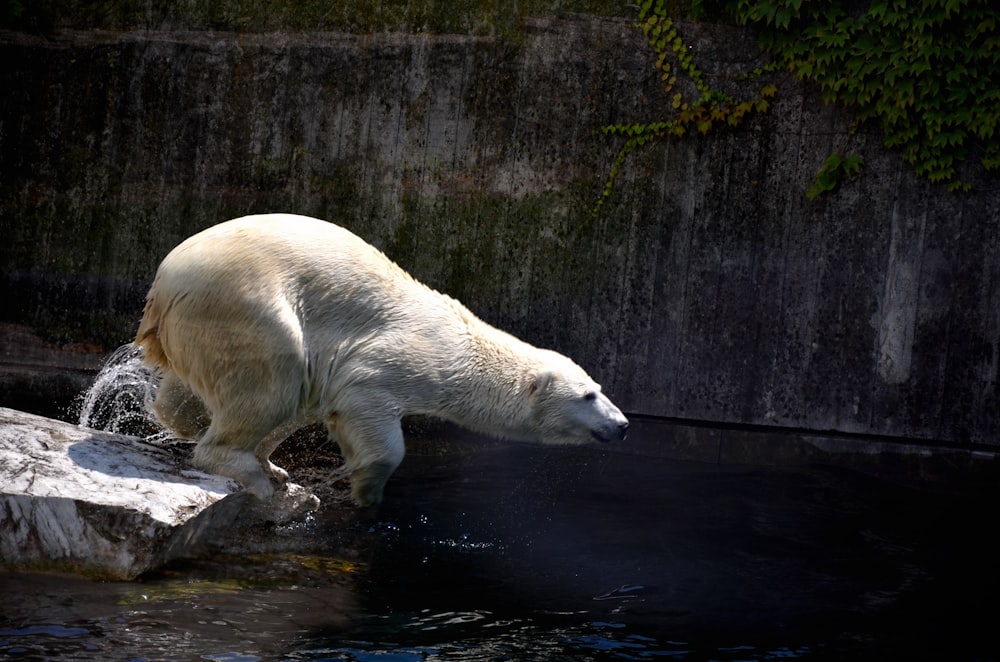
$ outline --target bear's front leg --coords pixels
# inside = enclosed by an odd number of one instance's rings
[[[351,476],[352,498],[360,506],[374,505],[382,501],[385,483],[402,461],[405,451],[403,435],[399,418],[376,419],[369,416],[357,416],[341,413],[329,417],[327,422],[330,435],[340,446],[345,459],[345,466]]]

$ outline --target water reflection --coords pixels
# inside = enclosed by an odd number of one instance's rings
[[[250,539],[240,555],[215,554],[171,566],[132,583],[104,584],[73,577],[0,573],[0,656],[27,659],[412,660],[859,659],[939,656],[946,659],[996,658],[991,636],[998,575],[996,547],[989,530],[996,488],[970,485],[930,491],[890,484],[841,469],[737,467],[674,461],[630,452],[626,447],[551,448],[496,442],[448,428],[411,432],[407,458],[389,483],[382,506],[360,510],[336,502],[337,485],[324,485],[326,505],[314,518]],[[282,449],[293,472],[318,463],[308,440]],[[635,422],[633,436],[648,446],[666,429]]]
[[[204,656],[231,655],[267,660],[282,655],[289,642],[315,629],[345,625],[356,609],[343,566],[313,565],[284,558],[265,565],[255,560],[256,576],[249,563],[216,563],[174,567],[136,583],[97,583],[78,578],[43,575],[4,575],[4,622],[13,624],[0,630],[0,657],[15,656],[25,659],[49,659],[65,657],[84,659],[198,659]]]
[[[795,648],[780,646],[771,649],[750,645],[720,647],[704,646],[695,649],[689,642],[662,640],[635,632],[623,623],[599,622],[557,627],[526,621],[493,621],[490,614],[475,613],[470,615],[459,615],[481,621],[477,628],[448,628],[438,633],[438,638],[422,637],[433,643],[399,643],[398,636],[389,637],[389,642],[373,638],[344,640],[340,647],[308,646],[289,655],[285,659],[365,661],[411,660],[424,661],[452,659],[469,660],[583,660],[622,659],[627,660],[664,659],[769,660],[806,658],[821,651],[807,646]],[[436,615],[412,614],[404,618],[397,617],[381,630],[397,633],[411,626],[419,628],[427,618],[433,619]],[[372,633],[377,635],[378,629],[373,625]],[[450,613],[439,616],[450,618]]]

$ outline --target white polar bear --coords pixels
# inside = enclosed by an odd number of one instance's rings
[[[344,228],[321,220],[286,213],[243,217],[216,225],[182,242],[160,263],[134,343],[142,347],[144,361],[160,370],[162,378],[152,409],[158,420],[177,435],[198,440],[193,458],[197,468],[234,478],[260,499],[268,499],[289,477],[267,459],[288,434],[312,421],[324,421],[332,438],[339,444],[350,472],[353,498],[360,505],[380,503],[385,483],[405,455],[400,419],[407,414],[433,415],[497,437],[560,444],[624,439],[629,422],[586,372],[564,355],[534,347],[481,321],[460,303],[419,283],[380,252]]]

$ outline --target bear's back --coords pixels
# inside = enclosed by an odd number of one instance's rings
[[[159,291],[193,292],[217,289],[222,297],[286,297],[324,300],[343,291],[356,298],[366,293],[378,293],[378,301],[411,291],[415,281],[377,249],[344,228],[318,219],[288,214],[269,214],[244,217],[218,224],[192,236],[180,244],[164,258],[157,273]]]
[[[393,325],[409,330],[466,324],[471,316],[461,304],[419,283],[381,252],[345,228],[318,219],[288,214],[267,214],[239,218],[210,227],[179,244],[161,263],[151,295],[177,304],[166,306],[171,317],[184,318],[185,323],[223,322],[271,324],[277,319],[300,326],[304,334],[323,345],[390,330]]]

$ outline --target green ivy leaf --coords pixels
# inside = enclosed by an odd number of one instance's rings
[[[814,200],[822,194],[836,190],[845,178],[859,173],[864,163],[862,156],[852,154],[845,157],[837,152],[827,158],[816,176],[814,184],[806,191],[806,195],[809,200]]]

